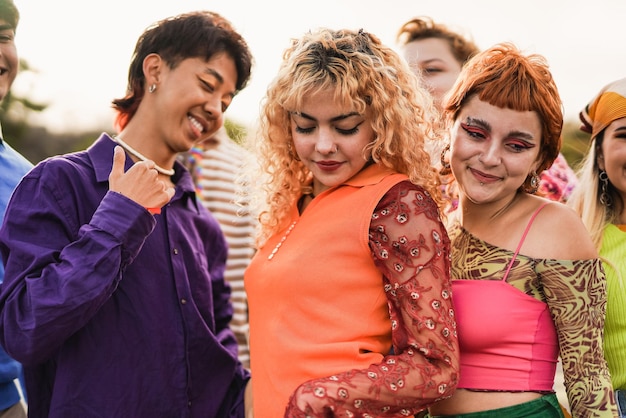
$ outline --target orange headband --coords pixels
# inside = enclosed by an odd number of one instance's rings
[[[580,129],[586,132],[591,133],[591,137],[594,138],[609,125],[615,120],[626,117],[626,77],[606,85],[596,96],[580,113],[580,118],[583,124]]]

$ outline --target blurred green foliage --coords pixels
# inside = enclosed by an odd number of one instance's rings
[[[573,121],[566,121],[563,128],[562,135],[562,144],[561,151],[571,167],[576,170],[582,159],[588,151],[590,138],[590,135],[580,130],[580,123]]]

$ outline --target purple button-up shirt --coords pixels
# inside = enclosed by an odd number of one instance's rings
[[[119,194],[108,191],[108,177],[112,167],[114,142],[104,134],[87,151],[49,159],[38,164],[24,179],[12,197],[0,235],[0,248],[6,268],[0,296],[0,342],[7,352],[24,365],[30,417],[88,418],[223,417],[243,416],[243,389],[250,376],[237,360],[235,337],[228,327],[232,314],[229,288],[223,277],[227,250],[224,238],[216,220],[196,201],[192,179],[187,171],[177,163],[174,178],[176,194],[160,215],[153,216],[141,206]],[[133,164],[127,159],[127,169]]]

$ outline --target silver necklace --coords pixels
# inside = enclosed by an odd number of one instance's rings
[[[141,161],[145,161],[149,159],[143,155],[130,146],[126,143],[125,143],[119,136],[115,135],[111,138],[129,153]],[[161,174],[168,176],[171,176],[175,174],[175,169],[165,169],[161,167],[155,163],[154,169]]]

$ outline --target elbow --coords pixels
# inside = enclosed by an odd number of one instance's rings
[[[459,369],[460,371],[460,362],[458,354],[458,350],[450,354],[451,355],[437,361],[437,365],[440,369],[441,382],[437,389],[441,399],[445,399],[451,397],[457,388],[460,376]]]
[[[438,389],[441,396],[441,399],[445,399],[451,397],[457,388],[459,380],[459,368],[458,364],[454,365],[455,366],[450,365],[446,366],[443,371],[442,377],[443,377],[442,383]]]
[[[16,338],[12,336],[3,335],[2,345],[9,356],[23,365],[28,366],[41,363],[41,357],[43,355],[36,350],[29,344],[25,343],[23,338]]]
[[[444,388],[442,388],[441,393],[441,399],[445,399],[449,398],[453,395],[457,388],[459,380],[459,376],[458,372],[453,372],[455,373],[450,374],[449,379],[446,384]]]
[[[4,327],[0,331],[0,344],[11,358],[26,366],[31,366],[39,364],[48,359],[56,346],[48,339],[37,338],[29,331]]]

